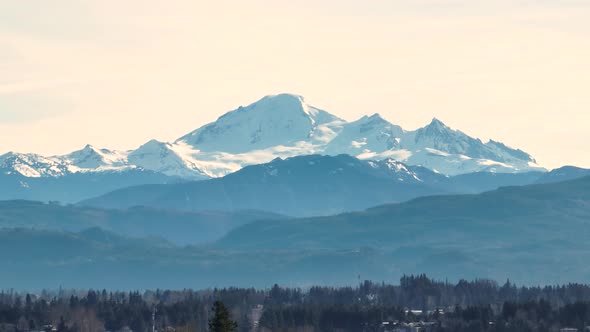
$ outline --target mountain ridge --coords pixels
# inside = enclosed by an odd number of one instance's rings
[[[278,157],[286,158],[300,155],[319,154],[348,154],[361,159],[373,159],[380,160],[392,158],[409,165],[425,167],[447,175],[455,175],[482,171],[504,173],[515,173],[533,171],[544,171],[529,154],[492,140],[486,143],[450,128],[435,117],[430,124],[413,131],[408,131],[387,121],[377,113],[349,122],[307,103],[302,96],[283,93],[265,97],[247,106],[242,106],[221,116],[216,120],[169,143],[152,140],[135,150],[123,151],[96,148],[90,145],[66,155],[46,157],[34,154],[8,153],[0,156],[0,169],[3,174],[18,173],[26,177],[55,177],[84,172],[88,173],[142,168],[169,176],[177,176],[190,180],[197,180],[220,177],[236,171],[247,165],[266,163]]]
[[[406,201],[416,197],[449,193],[471,193],[494,189],[505,184],[529,184],[538,180],[545,173],[535,172],[510,174],[482,172],[470,175],[449,177],[419,166],[410,166],[394,160],[366,161],[344,154],[336,156],[316,155],[297,156],[284,159],[277,158],[268,163],[248,166],[224,177],[201,181],[164,185],[146,185],[124,188],[84,201],[78,204],[106,208],[127,208],[140,205],[166,209],[195,210],[211,209],[229,211],[233,209],[264,210],[291,216],[327,215],[363,209],[385,203]]]

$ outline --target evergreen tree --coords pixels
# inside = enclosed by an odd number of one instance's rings
[[[33,306],[32,304],[32,300],[30,294],[26,294],[25,305],[25,312],[27,316],[30,314]]]
[[[210,332],[233,332],[237,331],[237,323],[232,320],[231,319],[229,311],[221,301],[216,301],[213,305],[212,309],[213,313],[213,317],[209,320],[209,328]]]

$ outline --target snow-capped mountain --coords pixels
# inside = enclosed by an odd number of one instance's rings
[[[362,159],[374,159],[381,160],[385,158],[395,159],[409,165],[420,165],[443,174],[452,175],[484,171],[510,173],[542,170],[531,156],[522,151],[508,148],[504,144],[493,141],[484,144],[481,140],[469,136],[460,131],[451,129],[439,120],[435,118],[426,126],[413,131],[406,131],[399,127],[388,122],[376,114],[371,117],[364,117],[359,120],[345,125],[341,133],[326,146],[325,153],[332,154],[340,152],[349,154]]]
[[[501,143],[496,142],[492,140],[485,144],[479,139],[473,138],[458,130],[451,129],[435,117],[430,124],[413,132],[408,133],[403,145],[407,150],[432,149],[446,153],[459,155],[482,160],[491,160],[503,163],[511,163],[522,161],[535,163],[534,159],[523,151],[511,149]]]
[[[18,174],[28,177],[57,177],[69,174],[137,169],[157,172],[165,175],[193,180],[220,177],[249,165],[266,163],[274,159],[313,154],[337,155],[347,154],[361,159],[392,162],[397,161],[409,166],[422,166],[444,175],[455,175],[476,172],[517,173],[531,171],[544,171],[529,154],[495,141],[483,142],[451,128],[435,118],[428,126],[412,131],[407,131],[376,114],[351,122],[347,122],[334,115],[308,104],[303,97],[290,94],[280,94],[265,97],[254,103],[227,113],[214,122],[206,125],[170,143],[160,142],[153,140],[132,151],[119,151],[95,148],[89,145],[79,151],[63,156],[44,157],[39,155],[11,153],[0,156],[0,171],[5,174]]]
[[[328,142],[336,135],[344,121],[324,111],[307,104],[302,97],[288,94],[281,94],[274,96],[267,96],[257,102],[245,107],[241,107],[222,116],[216,121],[200,128],[178,139],[176,143],[185,143],[205,152],[216,152],[221,151],[234,154],[245,153],[280,146],[291,146],[301,142],[320,144]]]
[[[118,151],[113,151],[106,149],[99,149],[87,144],[83,149],[71,153],[59,159],[75,167],[79,168],[80,171],[86,170],[109,169],[116,169],[122,167],[127,166],[126,154]],[[69,169],[74,170],[74,167]]]
[[[199,166],[197,163],[188,156],[174,150],[175,146],[169,143],[165,143],[154,140],[151,140],[137,149],[129,153],[127,159],[128,163],[137,167],[154,171],[171,176],[177,176],[182,178],[195,179],[204,179],[209,177]]]
[[[358,120],[350,123],[345,124],[339,134],[327,144],[323,152],[329,155],[340,154],[348,154],[354,156],[371,158],[376,151],[391,151],[400,149],[400,137],[404,136],[404,131],[401,127],[392,124],[384,119],[378,113],[371,116],[365,116]]]
[[[64,175],[70,172],[69,165],[63,162],[61,159],[53,157],[46,157],[36,154],[23,154],[12,152],[0,156],[0,170],[2,174],[9,175],[16,174],[31,178],[50,177],[56,177]]]

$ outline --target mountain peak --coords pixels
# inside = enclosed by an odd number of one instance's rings
[[[431,121],[429,125],[426,126],[430,128],[445,129],[451,129],[446,125],[442,122],[442,121],[435,117],[431,120]]]
[[[374,114],[368,117],[368,119],[375,121],[383,121],[387,122],[386,121],[379,113],[374,113]]]
[[[111,152],[105,149],[99,149],[94,146],[90,144],[86,144],[82,149],[74,152],[73,154],[78,153],[78,154],[95,155],[99,155],[101,154]]]
[[[165,143],[157,140],[156,139],[152,139],[150,140],[142,145],[141,145],[139,149],[144,149],[152,147],[159,147],[157,148],[165,147],[169,145],[169,143]]]
[[[99,154],[98,149],[97,149],[93,146],[89,144],[86,144],[82,149],[72,152],[74,153],[69,154],[69,156],[74,156],[78,157],[82,156],[95,155]]]
[[[119,152],[106,149],[99,149],[89,144],[87,144],[80,150],[75,151],[65,156],[65,160],[74,165],[82,169],[96,169],[102,167],[122,167],[126,165],[126,162],[124,154]]]
[[[94,146],[90,144],[86,144],[82,149],[72,152],[67,156],[78,155],[99,155],[116,153],[116,151],[112,151],[108,149],[101,149]]]
[[[209,178],[199,166],[190,158],[177,152],[173,149],[174,145],[156,140],[152,139],[128,155],[129,162],[134,165],[141,168],[158,172],[170,176],[175,176],[193,179],[200,179]]]
[[[262,98],[260,101],[265,100],[272,100],[276,102],[286,102],[284,103],[292,102],[303,103],[305,102],[305,98],[303,96],[295,94],[289,93],[279,93],[281,94],[268,95]]]
[[[386,125],[391,125],[391,123],[385,119],[378,113],[375,113],[369,116],[366,115],[355,121],[350,123],[351,124],[364,125],[370,124],[375,125],[381,124]]]
[[[426,136],[430,137],[449,136],[449,135],[455,137],[452,139],[455,139],[466,135],[459,131],[454,130],[449,127],[436,117],[431,120],[429,124],[423,127],[416,130],[417,137],[422,137]],[[453,143],[449,141],[448,143]]]
[[[393,124],[386,120],[377,112],[370,116],[364,116],[356,121],[345,124],[342,130],[327,146],[323,153],[334,155],[345,153],[362,159],[373,158],[378,154],[399,147],[404,131],[401,127]]]
[[[300,142],[325,141],[325,136],[334,132],[329,128],[331,123],[342,122],[338,117],[306,103],[304,97],[292,94],[285,93],[276,95],[269,95],[247,106],[243,106],[220,117],[214,122],[206,125],[176,140],[206,152],[213,151],[221,151],[233,153],[239,153],[279,146],[291,146]]]
[[[256,112],[267,113],[281,113],[285,114],[292,113],[298,113],[303,112],[307,114],[306,109],[305,101],[304,97],[298,95],[286,93],[280,93],[282,94],[268,95],[245,107],[241,107],[236,111],[246,111],[251,113]],[[234,112],[230,112],[223,116],[224,117]]]

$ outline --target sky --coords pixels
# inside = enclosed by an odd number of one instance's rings
[[[297,0],[204,1],[200,0],[17,0],[0,0],[0,154],[10,151],[33,152],[48,155],[69,153],[87,144],[114,149],[133,149],[153,138],[169,142],[242,105],[246,105],[266,95],[287,92],[305,96],[308,102],[350,121],[375,112],[408,130],[426,125],[434,117],[481,140],[494,139],[531,153],[541,165],[552,168],[567,164],[590,168],[590,2],[586,0]]]

